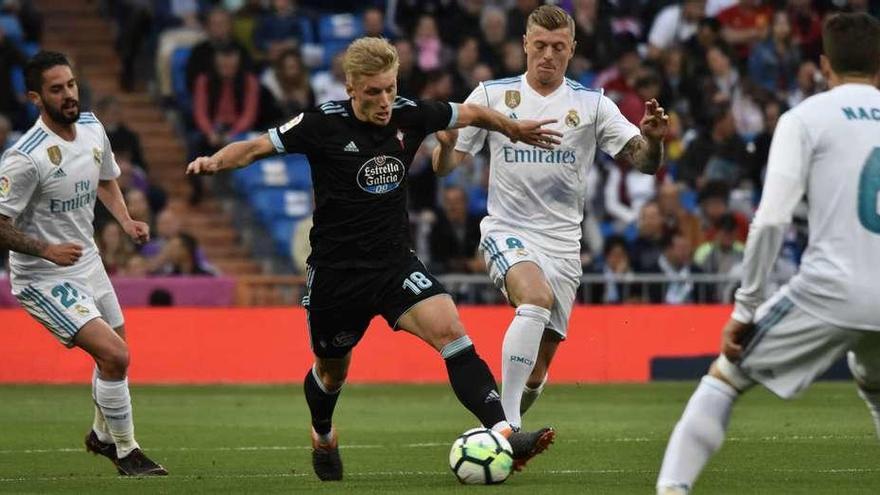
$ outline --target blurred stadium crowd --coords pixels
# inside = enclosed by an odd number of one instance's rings
[[[592,166],[582,254],[584,269],[610,280],[584,293],[584,300],[600,303],[647,301],[673,303],[723,301],[730,293],[695,290],[688,276],[701,273],[737,275],[751,218],[761,194],[762,176],[775,123],[782,112],[825,87],[818,65],[823,17],[835,11],[880,11],[876,0],[563,0],[555,3],[570,11],[576,22],[576,50],[567,76],[589,87],[602,88],[629,120],[638,124],[646,99],[657,98],[672,117],[665,168],[657,177],[644,175],[604,155]],[[542,2],[535,0],[391,0],[385,1],[245,0],[103,0],[101,10],[117,26],[116,49],[123,62],[119,85],[125,92],[146,79],[156,101],[176,123],[192,157],[210,153],[248,133],[260,132],[324,101],[347,98],[340,56],[352,38],[381,35],[393,41],[401,57],[399,93],[407,97],[462,101],[479,82],[521,74],[526,70],[522,41],[528,14]],[[154,240],[139,249],[131,244],[105,211],[97,217],[97,240],[110,273],[132,276],[217,274],[192,236],[183,231],[180,215],[165,207],[169,196],[152,180],[137,135],[125,124],[124,110],[112,95],[92,100],[86,83],[81,86],[81,108],[94,110],[106,128],[124,176],[120,180],[133,216],[153,224]],[[435,143],[426,141],[409,170],[410,207],[416,251],[435,273],[481,273],[485,268],[476,253],[480,219],[486,214],[488,159],[481,154],[448,177],[439,179],[431,172],[430,151]],[[311,223],[311,182],[306,159],[297,155],[268,159],[209,184],[192,178],[191,205],[210,195],[224,195],[251,209],[272,238],[275,251],[291,259],[291,271],[303,272]],[[37,116],[24,94],[21,64],[40,47],[41,15],[29,0],[4,0],[0,20],[0,144],[6,150]],[[806,241],[805,215],[797,215],[775,269],[782,280],[794,273]],[[613,281],[630,274],[660,274],[672,281],[658,291],[629,290]]]

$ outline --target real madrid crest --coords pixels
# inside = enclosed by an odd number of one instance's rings
[[[520,104],[521,98],[520,92],[517,90],[507,90],[505,93],[505,103],[510,109],[516,108]]]
[[[565,123],[567,127],[573,128],[579,126],[580,120],[578,113],[575,109],[570,109],[565,118]]]
[[[99,148],[93,148],[93,156],[96,166],[100,167],[102,164],[103,154],[101,149]]]
[[[47,154],[52,164],[56,166],[60,164],[62,160],[62,156],[60,148],[58,145],[54,145],[47,148]]]

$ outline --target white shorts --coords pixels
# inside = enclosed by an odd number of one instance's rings
[[[806,312],[795,304],[787,296],[784,288],[759,307],[756,313],[754,332],[743,350],[743,355],[737,366],[748,376],[783,398],[793,398],[805,390],[834,363],[847,353],[851,369],[859,382],[871,387],[880,386],[880,332],[876,332],[841,328],[828,323]]]
[[[508,271],[515,264],[528,261],[534,263],[541,269],[553,292],[554,302],[548,327],[564,339],[567,335],[568,324],[573,304],[581,281],[582,267],[578,259],[562,258],[547,256],[537,247],[528,245],[522,237],[510,231],[498,230],[487,230],[483,235],[479,248],[484,258],[494,285],[508,298],[504,279]]]
[[[121,309],[113,288],[104,268],[99,262],[95,267],[87,272],[85,276],[80,275],[66,278],[48,279],[36,279],[24,286],[13,287],[13,293],[26,311],[46,328],[63,344],[68,347],[73,347],[76,334],[86,323],[96,318],[103,318],[113,329],[122,326],[124,322]]]

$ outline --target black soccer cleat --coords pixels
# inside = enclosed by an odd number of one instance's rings
[[[127,476],[164,476],[168,475],[168,471],[162,466],[153,461],[146,456],[141,449],[137,448],[130,452],[127,456],[116,460],[117,469],[120,475]]]
[[[86,451],[96,455],[100,455],[106,457],[116,465],[117,457],[115,443],[105,443],[99,440],[96,434],[93,430],[90,430],[89,434],[86,435],[84,443],[85,443]]]
[[[511,446],[514,463],[513,467],[515,471],[521,471],[529,460],[546,450],[553,442],[555,438],[555,431],[551,427],[546,427],[534,432],[511,431],[507,437],[507,439]]]
[[[326,443],[321,442],[316,432],[312,429],[312,460],[313,468],[315,473],[321,481],[338,481],[342,480],[343,474],[343,468],[338,446],[338,437],[334,428],[330,432],[331,437],[330,441]]]

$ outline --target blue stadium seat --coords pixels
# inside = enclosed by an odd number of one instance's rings
[[[307,17],[302,17],[298,19],[298,25],[301,34],[300,39],[300,43],[314,43],[315,41],[314,29],[313,24],[311,19]]]
[[[187,64],[192,48],[190,47],[179,47],[172,53],[171,65],[172,88],[181,111],[189,115],[191,106],[191,97],[189,88],[187,84],[186,70]]]
[[[292,154],[282,158],[274,157],[261,160],[247,167],[238,169],[233,172],[234,186],[237,192],[245,197],[249,197],[253,191],[266,187],[285,188],[296,190],[311,190],[311,176],[308,162],[304,155]]]
[[[22,95],[26,93],[26,87],[24,73],[22,68],[18,66],[13,66],[10,73],[11,85],[13,90],[16,94],[20,94]]]
[[[254,209],[257,216],[264,224],[269,225],[275,218],[301,218],[308,215],[311,211],[312,202],[310,193],[305,191],[298,191],[277,187],[255,189],[250,198],[250,202]]]
[[[329,70],[331,66],[333,58],[337,54],[345,50],[351,42],[348,40],[328,40],[330,41],[325,41],[320,44],[321,52],[321,58],[320,65],[314,68],[315,71]]]
[[[20,49],[24,54],[28,58],[35,56],[34,55],[39,52],[41,47],[38,43],[34,42],[23,42],[18,45]]]
[[[278,253],[283,256],[290,256],[291,250],[292,236],[296,226],[300,221],[296,219],[280,218],[274,220],[269,228],[272,239]]]
[[[24,36],[22,27],[17,17],[13,15],[5,14],[0,16],[0,30],[2,30],[5,35],[5,37],[17,45],[19,45],[23,42]]]
[[[363,35],[363,25],[361,16],[348,13],[321,16],[318,23],[318,41],[322,44],[329,41],[343,41],[348,42]]]
[[[285,157],[286,170],[288,179],[288,187],[301,190],[311,190],[312,186],[312,181],[310,165],[305,155],[299,154],[292,154]]]

